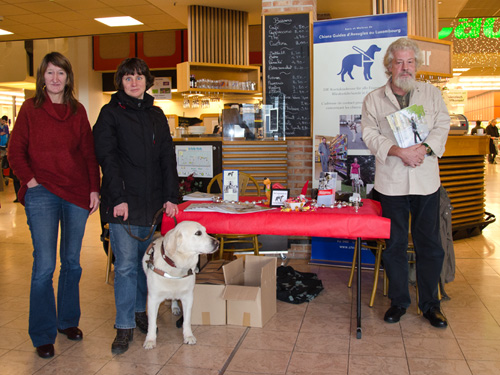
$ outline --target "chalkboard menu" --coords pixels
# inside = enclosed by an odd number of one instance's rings
[[[310,34],[311,22],[309,13],[304,14],[291,14],[269,15],[264,16],[263,28],[264,36],[264,74],[265,96],[266,104],[271,104],[275,102],[275,97],[284,98],[285,133],[287,137],[309,137],[311,133],[311,103],[310,80]]]

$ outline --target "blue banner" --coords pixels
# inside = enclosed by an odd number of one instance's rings
[[[314,44],[321,43],[370,39],[391,38],[397,38],[407,36],[407,13],[394,13],[381,15],[351,18],[320,21],[314,23]]]

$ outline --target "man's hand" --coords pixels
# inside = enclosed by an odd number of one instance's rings
[[[123,216],[123,221],[126,221],[128,218],[129,213],[128,210],[128,203],[126,203],[124,202],[114,207],[113,214],[114,217]]]
[[[418,144],[405,148],[401,148],[397,146],[392,146],[389,151],[388,155],[392,156],[396,156],[400,158],[403,162],[405,166],[409,166],[415,168],[419,166],[424,162],[426,154],[426,147],[422,144]]]

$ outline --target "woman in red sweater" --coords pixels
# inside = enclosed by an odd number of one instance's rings
[[[60,53],[52,52],[45,56],[37,72],[35,97],[25,101],[21,108],[10,139],[8,156],[11,167],[20,180],[19,201],[24,205],[32,238],[34,259],[31,281],[29,323],[29,334],[39,356],[46,359],[54,356],[54,343],[58,331],[71,340],[82,340],[83,334],[78,327],[80,318],[79,285],[82,270],[80,266],[80,253],[87,217],[98,209],[100,176],[94,151],[93,138],[85,109],[74,97],[74,79],[70,61]],[[60,253],[61,265],[56,304],[52,279],[56,264],[58,232],[59,224],[61,228]]]

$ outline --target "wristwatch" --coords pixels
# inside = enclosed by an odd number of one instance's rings
[[[433,153],[432,149],[427,143],[423,143],[424,147],[425,145],[426,150],[426,154],[428,155],[432,155]]]

